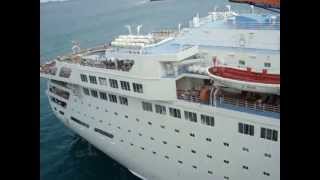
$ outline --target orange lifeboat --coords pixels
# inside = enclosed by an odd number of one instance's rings
[[[210,90],[208,86],[204,86],[200,91],[200,98],[201,102],[208,102],[209,100],[209,98]]]

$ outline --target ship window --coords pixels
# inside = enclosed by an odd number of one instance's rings
[[[239,65],[245,66],[243,65],[245,65],[245,61],[243,60],[239,60]]]
[[[87,88],[83,88],[83,91],[85,95],[89,95],[89,89]]]
[[[148,111],[152,112],[152,104],[147,102],[142,102],[142,106],[144,111]]]
[[[181,149],[181,146],[177,145],[176,147],[180,149]]]
[[[185,119],[190,121],[193,122],[197,122],[197,114],[193,112],[184,111]]]
[[[147,123],[150,125],[152,125],[152,123],[150,122]]]
[[[225,144],[223,145],[229,147],[229,143],[224,142],[223,144]]]
[[[270,176],[270,174],[266,172],[263,172],[264,175],[269,176]]]
[[[244,147],[243,146],[242,150],[248,152],[249,152],[249,149]]]
[[[213,140],[210,138],[206,138],[206,141],[211,142]]]
[[[165,127],[164,125],[160,125],[160,126],[163,130]]]
[[[164,143],[162,144],[167,144],[167,142],[165,141],[161,141]]]
[[[264,65],[264,67],[269,68],[271,67],[271,63],[267,62],[265,62]]]
[[[178,163],[182,164],[183,162],[184,161],[178,160]]]
[[[125,81],[120,81],[121,87],[124,91],[125,90],[130,91],[130,83]]]
[[[211,159],[212,159],[212,155],[208,154],[207,153],[207,157]]]
[[[265,153],[264,156],[270,158],[271,158],[271,154]]]
[[[143,150],[146,148],[143,147],[139,147]]]
[[[119,98],[120,104],[127,105],[128,105],[128,99],[125,97],[119,96]]]
[[[99,92],[100,98],[104,100],[107,100],[107,94],[104,92]]]
[[[177,118],[181,118],[181,114],[179,109],[173,108],[169,108],[170,114],[170,116]]]
[[[99,77],[99,81],[100,85],[108,86],[107,85],[107,79],[102,77]]]
[[[224,160],[224,163],[229,164],[229,161],[228,160]]]
[[[142,133],[138,133],[139,136],[142,136]]]
[[[166,155],[165,158],[168,159],[169,159],[169,156]]]
[[[151,153],[156,154],[156,152],[154,151]]]
[[[155,108],[156,113],[162,114],[165,115],[166,113],[166,107],[161,105],[157,105],[156,103]]]
[[[110,102],[117,103],[117,99],[116,95],[109,94],[109,98]]]
[[[230,178],[228,176],[224,176],[224,179],[228,180]]]
[[[118,88],[118,85],[117,80],[113,79],[109,79],[110,87],[114,88]]]
[[[202,114],[201,117],[201,123],[206,125],[213,126],[214,126],[214,117],[205,115]]]
[[[198,166],[192,165],[192,166],[195,170],[197,167]]]
[[[248,166],[243,165],[242,167],[243,169],[247,169],[248,171]]]
[[[238,124],[238,129],[239,133],[253,136],[254,134],[254,126],[249,124],[239,123]]]
[[[208,173],[209,174],[213,174],[213,172],[209,170]]]
[[[278,137],[278,131],[273,129],[263,128],[261,128],[261,133],[260,137],[266,139],[274,141],[277,141]]]
[[[95,76],[93,76],[89,75],[89,77],[90,83],[95,84],[97,84],[97,80]]]
[[[133,88],[134,92],[143,93],[143,88],[142,84],[133,83]]]
[[[191,150],[192,153],[196,153],[196,151],[195,150]]]
[[[179,133],[180,131],[177,129],[175,129],[175,132]]]
[[[188,134],[193,137],[195,137],[195,134],[193,133]]]
[[[131,143],[129,144],[132,146],[135,144]]]
[[[154,138],[152,137],[149,138],[152,140],[154,140]]]
[[[87,128],[89,128],[89,125],[71,116],[70,119],[78,124],[83,126]]]
[[[96,98],[98,97],[98,94],[96,90],[91,90],[91,95]]]
[[[88,82],[87,75],[83,74],[80,74],[81,81],[84,82]]]

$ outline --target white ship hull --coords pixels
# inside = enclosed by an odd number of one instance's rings
[[[186,121],[183,117],[179,119],[171,117],[168,113],[164,115],[143,111],[140,100],[136,98],[128,98],[129,106],[118,104],[88,96],[77,97],[72,94],[65,109],[50,100],[50,105],[58,118],[68,127],[99,149],[127,168],[137,176],[143,179],[156,180],[199,179],[203,180],[222,179],[235,179],[240,180],[257,179],[261,180],[268,179],[276,180],[280,178],[280,135],[277,142],[270,141],[259,137],[260,126],[280,130],[280,124],[279,119],[271,118],[204,105],[181,101],[170,104],[161,104],[167,107],[179,107],[181,111],[186,110],[202,114],[213,115],[215,119],[215,127],[201,125],[199,117],[197,123]],[[242,135],[238,131],[238,125],[240,121],[249,123],[255,126],[255,136]],[[92,129],[99,128],[114,135],[113,139],[103,136]],[[71,115],[91,126],[88,128],[83,127],[71,120]],[[60,98],[51,93],[47,92],[51,97]],[[265,157],[264,153],[271,154],[270,158]],[[267,172],[271,175],[266,177],[262,172]],[[211,142],[206,141],[206,138],[212,138]],[[194,132],[195,138],[189,135]],[[246,147],[250,152],[242,150]],[[213,158],[207,158],[208,153]],[[250,168],[243,169],[244,165]],[[58,111],[64,112],[62,116]],[[179,129],[179,134],[174,130]]]

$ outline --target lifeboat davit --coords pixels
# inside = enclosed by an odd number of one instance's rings
[[[268,74],[266,69],[261,72],[253,72],[250,68],[244,69],[237,68],[224,66],[214,66],[207,69],[209,76],[219,83],[225,86],[247,91],[266,93],[276,94],[280,94],[280,74]]]

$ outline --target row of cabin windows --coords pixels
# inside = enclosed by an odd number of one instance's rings
[[[260,137],[266,139],[274,141],[277,141],[278,139],[278,134],[277,130],[270,129],[266,128],[261,128],[261,133]]]
[[[91,94],[92,97],[98,98],[98,91],[96,90],[90,89],[90,90],[87,88],[83,88],[83,90],[84,94],[89,96]],[[109,100],[111,102],[116,103],[118,102],[117,97],[117,96],[112,94],[108,94]],[[126,97],[120,96],[119,97],[120,104],[127,105],[128,105],[128,99]],[[107,95],[107,93],[99,91],[99,95],[102,100],[106,100],[106,101],[108,100]]]
[[[274,141],[277,141],[278,139],[278,131],[273,129],[263,128],[261,128],[261,132],[260,137],[266,139]],[[239,123],[238,126],[239,130],[238,131],[243,134],[254,136],[254,126],[249,124],[241,123]]]
[[[133,89],[133,91],[139,93],[143,93],[143,88],[142,84],[134,83],[132,83]],[[124,90],[129,91],[131,90],[130,85],[130,83],[126,81],[120,81],[121,88]],[[114,79],[109,79],[109,81],[110,87],[115,88],[119,88],[118,83],[118,81]],[[107,79],[102,77],[98,77],[100,85],[108,86],[107,85]],[[97,84],[97,80],[96,76],[89,75],[89,82],[93,84]],[[80,78],[82,82],[88,82],[88,78],[87,75],[83,74],[80,74]]]
[[[264,65],[264,67],[269,68],[271,67],[271,63],[269,62],[265,62]],[[245,61],[244,60],[240,60],[238,61],[239,65],[244,66],[245,66]]]
[[[201,123],[210,126],[214,126],[214,117],[201,114]],[[185,119],[192,122],[197,122],[197,114],[193,112],[185,111],[184,110]],[[169,107],[169,115],[176,118],[180,118],[181,120],[181,113],[180,109]],[[166,115],[166,107],[162,105],[155,104],[155,112],[159,114]],[[142,102],[142,109],[145,111],[153,112],[153,108],[152,103],[146,102]]]

